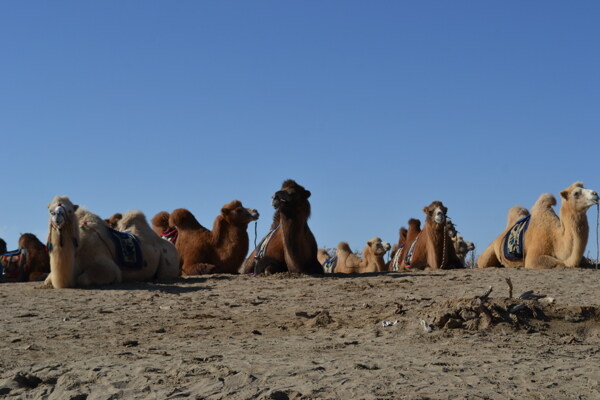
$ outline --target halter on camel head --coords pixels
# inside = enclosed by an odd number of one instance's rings
[[[60,230],[63,226],[67,220],[67,213],[63,205],[59,203],[55,208],[49,211],[49,212],[51,216],[51,223],[52,225],[55,229],[60,231]]]

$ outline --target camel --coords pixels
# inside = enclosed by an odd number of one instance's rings
[[[0,239],[0,255],[1,255],[7,252],[7,245],[5,241],[1,238]]]
[[[312,193],[292,180],[285,180],[282,185],[281,189],[272,196],[272,204],[276,211],[274,215],[271,230],[246,260],[240,270],[241,273],[263,273],[285,272],[309,274],[323,274],[324,270],[317,258],[317,243],[308,225],[307,221],[310,216],[311,208],[308,199]]]
[[[437,269],[464,268],[463,262],[457,257],[452,244],[447,223],[447,208],[439,201],[434,201],[428,206],[424,207],[423,211],[426,215],[425,226],[420,232],[416,231],[417,224],[413,220],[409,221],[409,229],[407,235],[407,241],[403,251],[400,267],[402,269]]]
[[[457,236],[451,237],[455,251],[455,252],[458,257],[464,264],[466,259],[467,254],[471,251],[475,250],[475,244],[469,241],[465,241],[463,236],[459,235],[455,235]]]
[[[178,236],[175,245],[181,257],[182,274],[187,276],[194,275],[223,273],[236,274],[243,262],[249,248],[249,241],[247,229],[249,223],[259,218],[259,213],[254,209],[244,208],[240,201],[236,200],[222,206],[221,212],[214,221],[212,232],[203,227],[189,210],[182,208],[174,210],[170,215],[168,226],[177,227]]]
[[[162,238],[174,244],[175,244],[178,236],[177,228],[169,225],[170,214],[165,211],[161,211],[154,216],[151,221],[152,225],[152,229]]]
[[[379,237],[375,237],[367,242],[362,254],[362,258],[353,253],[350,248],[347,242],[339,242],[336,253],[338,258],[335,273],[365,273],[382,272],[387,270],[384,259],[384,255],[391,247],[389,243],[382,241]]]
[[[530,269],[547,269],[559,267],[576,267],[580,265],[587,243],[589,232],[589,227],[586,213],[591,206],[598,204],[599,198],[597,192],[583,187],[583,182],[576,182],[559,193],[562,199],[559,218],[553,208],[557,203],[556,199],[552,194],[546,193],[541,195],[531,209],[531,213],[522,207],[516,206],[509,210],[506,229],[486,249],[479,258],[477,264],[478,268],[493,267],[524,267]],[[523,226],[522,230],[518,230],[518,226]]]
[[[401,227],[399,231],[399,238],[398,243],[393,246],[391,250],[391,260],[387,263],[387,271],[398,271],[400,263],[400,257],[405,244],[406,243],[408,230],[404,227]]]
[[[117,239],[116,231],[111,230],[106,222],[98,216],[83,208],[73,204],[67,196],[56,196],[47,207],[50,213],[48,244],[50,259],[50,273],[45,281],[46,285],[56,288],[84,287],[117,283],[124,281],[148,281],[156,278],[160,280],[175,278],[179,275],[177,253],[162,245],[163,241],[153,233],[144,216],[140,211],[132,211],[125,214],[118,224],[118,228],[130,232],[121,235],[122,239]],[[137,265],[128,262],[138,261]],[[125,245],[119,246],[118,241]],[[134,248],[141,251],[134,252]]]
[[[29,233],[25,233],[20,236],[18,243],[19,248],[25,250],[25,256],[23,257],[23,261],[20,267],[22,270],[24,275],[22,281],[36,281],[44,279],[50,272],[50,262],[48,252],[46,246],[33,234]]]

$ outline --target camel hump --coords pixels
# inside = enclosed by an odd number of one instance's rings
[[[169,225],[176,227],[179,229],[190,229],[195,230],[199,229],[204,230],[208,230],[200,224],[192,213],[188,210],[184,208],[180,208],[173,211],[170,215],[169,221]]]
[[[408,222],[409,228],[420,229],[421,225],[421,221],[419,219],[411,218]]]
[[[146,218],[143,212],[138,210],[132,210],[124,214],[117,224],[118,230],[125,230],[129,228],[134,225],[138,225],[140,224],[144,225],[148,225]]]
[[[348,243],[346,242],[340,242],[337,247],[338,250],[341,251],[346,251],[350,253],[352,253],[352,252]]]
[[[538,199],[535,203],[532,208],[532,214],[539,212],[547,211],[557,204],[556,198],[552,194],[548,193],[543,193]]]
[[[530,215],[529,211],[525,208],[520,206],[514,206],[509,209],[507,217],[507,223],[506,227],[507,229],[511,227],[518,221]]]

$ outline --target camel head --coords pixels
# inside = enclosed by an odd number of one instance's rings
[[[464,240],[463,236],[458,235],[452,238],[454,245],[454,246],[456,253],[465,257],[468,252],[474,250],[475,246],[473,242],[467,241]]]
[[[599,198],[597,192],[590,189],[583,188],[583,182],[576,182],[564,190],[560,193],[564,203],[569,203],[573,208],[575,210],[584,212],[593,205],[598,204]]]
[[[438,225],[438,227],[442,226],[443,227],[445,226],[446,220],[447,207],[444,206],[442,202],[438,201],[434,201],[428,206],[424,207],[423,212],[427,215],[426,220],[434,223]]]
[[[242,226],[246,225],[252,221],[256,221],[259,217],[257,210],[248,208],[244,208],[241,202],[237,200],[235,200],[225,205],[224,205],[221,211],[222,216],[227,220],[230,224],[238,226]]]
[[[104,220],[112,229],[116,229],[117,226],[119,221],[123,218],[123,215],[120,213],[115,213],[110,217]]]
[[[390,250],[391,246],[389,242],[383,242],[381,238],[377,237],[373,238],[367,242],[367,246],[371,249],[372,253],[377,256],[383,256],[386,252]]]
[[[50,220],[51,223],[55,228],[60,229],[64,226],[67,221],[71,220],[74,214],[78,207],[78,205],[74,205],[67,196],[56,196],[48,206],[48,209],[51,217]]]
[[[301,212],[307,213],[307,218],[310,213],[310,203],[308,202],[311,192],[307,190],[293,180],[286,180],[282,185],[281,190],[277,191],[272,197],[272,203],[273,207],[285,215]]]

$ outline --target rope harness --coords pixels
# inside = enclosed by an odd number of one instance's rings
[[[447,225],[448,224],[444,223],[443,240],[442,255],[442,259],[439,269],[443,269],[444,265],[447,260],[446,259],[446,245],[447,239],[446,241],[447,233]]]

